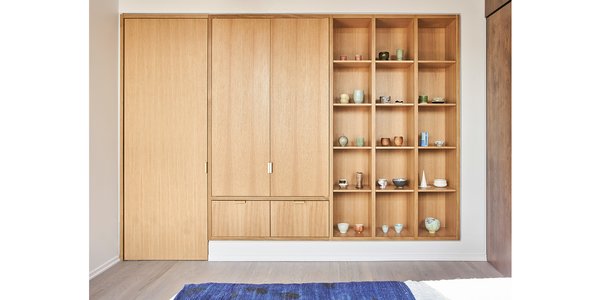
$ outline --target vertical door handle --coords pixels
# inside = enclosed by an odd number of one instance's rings
[[[267,170],[268,174],[272,174],[273,172],[273,163],[271,162],[269,162],[267,168]]]
[[[205,162],[204,167],[205,169],[205,173],[208,174],[208,162]]]

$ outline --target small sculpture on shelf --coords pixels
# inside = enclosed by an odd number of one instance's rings
[[[403,224],[395,224],[394,226],[394,230],[395,230],[397,234],[400,234],[403,228]]]
[[[381,145],[384,146],[390,146],[391,142],[390,138],[381,138]]]
[[[362,181],[363,177],[363,173],[361,172],[356,172],[356,189],[362,189],[363,187]]]
[[[439,220],[435,218],[431,217],[426,217],[424,221],[425,227],[429,232],[431,234],[435,234],[440,228],[441,224]]]
[[[339,141],[340,146],[345,147],[348,143],[348,138],[344,135],[343,135],[338,138],[338,143]]]
[[[394,145],[397,146],[402,146],[404,141],[404,140],[403,136],[395,136],[394,139]]]
[[[340,94],[340,103],[343,104],[347,104],[349,103],[349,99],[350,99],[349,95],[345,93],[341,93],[343,94]]]
[[[428,188],[427,182],[424,170],[423,169],[422,174],[421,181],[419,187],[422,188]]]

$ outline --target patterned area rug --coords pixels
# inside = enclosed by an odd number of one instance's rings
[[[404,282],[390,281],[375,281],[373,282],[356,282],[322,283],[282,284],[243,284],[221,283],[188,284],[176,295],[175,300],[208,299],[278,299],[276,300],[289,299],[368,299],[368,300],[379,299],[416,300],[409,288]]]

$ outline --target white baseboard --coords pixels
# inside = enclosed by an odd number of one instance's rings
[[[109,260],[93,270],[89,272],[89,278],[90,280],[97,276],[114,265],[120,261],[120,259],[118,256]]]
[[[484,248],[480,251],[461,251],[458,242],[424,242],[408,244],[411,242],[338,242],[324,241],[320,242],[300,241],[209,241],[209,261],[486,261],[487,257]]]

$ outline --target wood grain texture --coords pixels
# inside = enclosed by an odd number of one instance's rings
[[[216,201],[212,200],[212,216],[211,220],[212,236],[219,237],[270,237],[270,232],[269,223],[270,205],[270,201]]]
[[[327,237],[329,234],[329,205],[328,201],[271,201],[271,237]]]
[[[327,200],[329,192],[328,172],[329,146],[329,118],[328,114],[329,102],[329,44],[328,19],[273,19],[271,25],[271,106],[271,160],[275,168],[271,176],[271,196],[320,196]]]
[[[162,261],[158,262],[121,262],[90,281],[89,298],[93,300],[146,299],[171,299],[185,284],[206,282],[241,283],[288,283],[321,282],[378,281],[436,280],[449,279],[500,277],[499,273],[487,262],[401,262],[395,261],[373,262],[235,262]]]
[[[269,126],[270,43],[270,19],[212,19],[212,88],[211,104],[212,126],[211,133],[212,153],[211,183],[213,196],[270,196],[270,177],[266,170],[270,155]]]
[[[488,17],[497,10],[504,5],[512,1],[510,0],[486,0],[485,3],[485,14],[486,18]]]
[[[124,260],[176,259],[207,259],[207,196],[206,185],[207,177],[204,171],[204,163],[207,157],[206,139],[207,133],[206,109],[207,93],[207,21],[202,19],[126,19],[124,33],[124,167]]]
[[[511,42],[511,4],[509,3],[487,19],[487,253],[488,261],[506,276],[511,276],[511,211],[512,207],[511,192]]]
[[[377,230],[377,236],[384,237],[398,237],[398,236],[394,230],[394,224],[403,224],[403,229],[400,234],[399,237],[414,237],[416,231],[414,227],[413,227],[415,215],[414,208],[414,193],[378,193],[376,197],[376,204],[375,219]],[[384,224],[389,226],[389,232],[385,235],[381,229]]]

